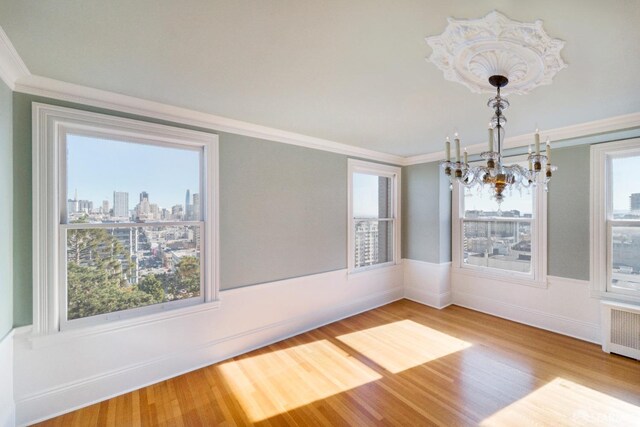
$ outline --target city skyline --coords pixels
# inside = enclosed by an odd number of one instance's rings
[[[87,200],[93,202],[95,208],[102,206],[102,202],[107,200],[112,210],[114,192],[125,192],[129,194],[129,211],[137,204],[139,193],[147,192],[151,202],[166,210],[177,204],[184,205],[185,193],[189,189],[192,193],[200,193],[200,151],[188,149],[133,143],[75,135],[67,135],[67,200],[73,198],[77,191],[77,200]],[[181,174],[173,174],[172,170],[179,170]]]
[[[139,192],[139,199],[129,197],[129,193],[114,191],[112,201],[106,200],[99,204],[79,198],[75,193],[73,199],[67,199],[67,213],[69,221],[74,221],[87,214],[89,222],[120,222],[126,219],[137,222],[176,220],[199,220],[201,213],[200,195],[196,193],[191,194],[188,188],[186,192],[185,204],[177,204],[168,208],[162,207],[150,202],[150,194],[145,191]]]

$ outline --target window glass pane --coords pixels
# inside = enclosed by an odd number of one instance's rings
[[[359,173],[353,173],[353,214],[355,218],[391,218],[391,178]]]
[[[464,220],[463,225],[463,264],[527,273],[531,272],[531,234],[532,228],[530,221],[482,221]]]
[[[616,290],[640,291],[640,226],[633,227],[623,226],[612,226],[612,259],[611,286]]]
[[[362,267],[389,262],[393,261],[393,221],[363,220],[354,220],[355,238],[355,268]]]
[[[533,188],[518,190],[506,191],[506,197],[500,205],[492,198],[493,192],[489,185],[470,188],[464,188],[464,218],[491,217],[499,216],[506,217],[524,217],[531,218],[533,213]]]
[[[186,226],[138,227],[67,229],[67,299],[69,320],[200,296],[201,292],[200,265],[200,251],[201,227],[197,225]]]
[[[158,146],[70,134],[67,138],[67,171],[66,206],[69,223],[79,220],[92,223],[200,220],[201,215],[200,190],[200,150]]]
[[[631,156],[633,157],[617,158],[612,159],[612,187],[613,217],[617,219],[633,219],[640,218],[640,179],[638,174],[640,169],[640,156]]]

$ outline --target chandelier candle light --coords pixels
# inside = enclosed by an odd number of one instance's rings
[[[481,153],[480,157],[486,161],[486,165],[469,166],[466,148],[462,162],[460,155],[460,140],[456,131],[454,142],[456,151],[456,162],[451,162],[450,143],[448,136],[445,144],[446,160],[441,163],[445,173],[449,177],[451,184],[456,181],[467,187],[482,186],[489,185],[493,192],[493,198],[500,204],[505,198],[504,190],[508,188],[515,188],[519,190],[533,186],[540,182],[544,184],[546,191],[553,172],[558,168],[551,164],[551,147],[550,142],[547,138],[545,155],[540,153],[540,135],[537,128],[534,136],[535,153],[531,153],[531,148],[529,146],[528,169],[516,164],[512,165],[504,165],[502,155],[502,146],[504,142],[506,119],[502,112],[511,104],[500,94],[500,89],[508,84],[508,79],[500,75],[494,75],[489,78],[489,83],[496,88],[497,95],[489,100],[487,105],[495,111],[488,128],[489,150]]]

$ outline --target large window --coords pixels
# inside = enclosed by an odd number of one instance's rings
[[[640,139],[597,145],[592,147],[592,189],[593,193],[592,204],[592,251],[593,279],[596,292],[622,299],[640,300],[640,181],[637,177],[640,169]]]
[[[454,187],[452,216],[454,225],[453,236],[454,267],[459,271],[474,274],[497,276],[506,276],[513,280],[536,286],[544,286],[544,243],[545,239],[544,220],[546,215],[544,190],[542,185],[529,187],[525,189],[508,191],[503,202],[499,205],[493,198],[490,186],[467,188],[458,184]]]
[[[215,230],[215,161],[217,141],[215,136],[196,132],[48,106],[36,106],[35,117],[40,131],[37,137],[37,154],[33,162],[46,166],[34,181],[39,228],[34,239],[37,271],[43,272],[36,280],[37,305],[47,308],[46,315],[38,319],[44,333],[155,313],[175,308],[198,305],[216,299],[214,238]]]
[[[354,160],[349,160],[349,271],[355,271],[382,265],[390,265],[397,262],[399,247],[399,190],[400,168]]]

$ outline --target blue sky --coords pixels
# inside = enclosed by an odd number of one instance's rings
[[[103,200],[108,200],[111,209],[113,205],[113,191],[129,192],[129,208],[132,209],[139,202],[139,194],[143,191],[149,193],[150,203],[155,203],[164,208],[170,209],[172,205],[180,204],[184,206],[186,189],[190,190],[191,194],[199,193],[199,151],[164,147],[100,139],[70,134],[67,138],[67,168],[68,198],[73,198],[76,188],[79,199],[94,201],[94,207],[100,207]]]
[[[375,175],[364,174],[360,173],[354,173],[352,185],[353,185],[353,216],[359,218],[378,218],[378,187],[379,177]]]
[[[633,193],[640,193],[640,156],[613,159],[613,209],[616,211],[628,211],[630,208],[630,195]]]

